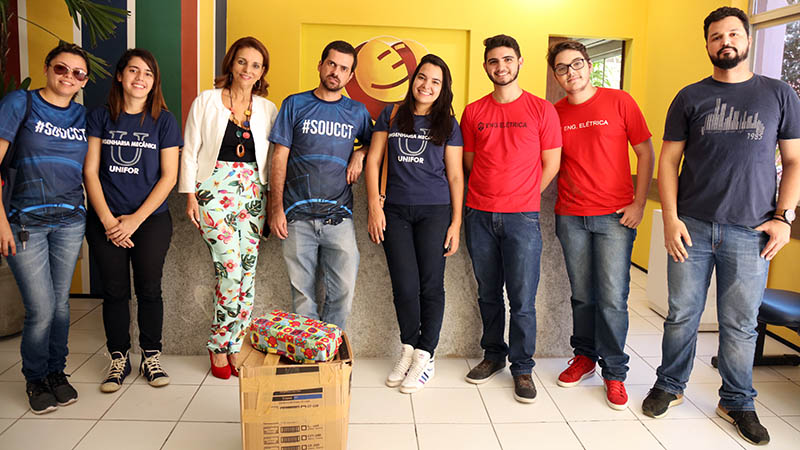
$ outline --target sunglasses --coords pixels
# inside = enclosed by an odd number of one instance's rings
[[[85,70],[78,68],[72,68],[62,63],[56,63],[52,65],[54,73],[61,76],[71,72],[73,77],[78,81],[81,82],[88,78],[88,74]]]

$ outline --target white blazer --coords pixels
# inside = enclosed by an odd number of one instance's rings
[[[222,104],[222,89],[212,89],[200,93],[192,103],[185,127],[184,146],[181,153],[181,167],[178,185],[179,193],[195,193],[196,183],[206,181],[211,175],[216,164],[224,134],[230,117],[230,110]],[[267,185],[269,174],[268,156],[271,152],[271,145],[268,141],[269,134],[277,116],[278,111],[274,103],[260,96],[254,95],[250,125],[254,141],[257,166],[261,183]]]

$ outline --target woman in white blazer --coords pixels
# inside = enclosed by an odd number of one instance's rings
[[[260,41],[252,37],[245,37],[236,41],[227,51],[222,64],[222,75],[215,80],[216,89],[204,91],[193,101],[186,124],[178,192],[187,194],[187,215],[201,233],[210,250],[216,273],[215,308],[211,334],[207,343],[213,375],[223,379],[238,375],[236,357],[241,348],[252,310],[254,294],[254,278],[257,260],[260,234],[265,222],[269,147],[268,136],[277,114],[277,107],[265,97],[268,85],[265,79],[269,66],[269,53]]]

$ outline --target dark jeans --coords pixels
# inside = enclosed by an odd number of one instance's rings
[[[535,298],[539,281],[542,244],[538,212],[504,213],[485,212],[466,207],[465,219],[467,247],[469,251],[478,285],[479,306],[483,325],[481,344],[486,359],[503,363],[507,355],[511,365],[512,375],[530,374],[534,365],[533,356],[535,352],[536,329]],[[505,316],[504,284],[508,298],[510,309],[509,346],[504,342]]]
[[[172,222],[169,212],[152,215],[144,221],[131,237],[134,247],[129,249],[115,246],[112,242],[106,239],[104,227],[95,213],[90,211],[87,222],[87,239],[93,253],[93,261],[97,264],[101,278],[103,301],[103,318],[109,352],[127,352],[131,347],[129,334],[130,320],[129,301],[131,297],[130,268],[133,267],[133,281],[138,304],[139,343],[142,350],[161,350],[163,307],[161,287],[162,273],[166,254],[170,244],[172,232]]]
[[[433,354],[438,342],[443,319],[445,299],[444,282],[445,256],[444,243],[451,218],[450,205],[397,205],[387,204],[384,209],[386,220],[385,240],[383,244],[391,279],[395,305],[402,343]]]
[[[572,292],[571,299],[573,314],[573,334],[570,341],[576,355],[582,355],[600,363],[603,379],[625,381],[629,357],[624,351],[629,322],[627,301],[629,292],[631,253],[636,231],[619,223],[622,214],[613,213],[599,216],[556,216],[556,233],[562,245]]]

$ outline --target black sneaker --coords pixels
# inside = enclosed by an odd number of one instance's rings
[[[659,388],[654,387],[649,392],[642,405],[642,409],[644,414],[650,417],[656,418],[660,418],[665,416],[669,407],[675,406],[683,402],[683,394],[674,395]]]
[[[518,402],[525,403],[531,403],[535,402],[537,393],[531,374],[521,374],[513,377],[514,381],[514,397]]]
[[[100,387],[101,392],[110,393],[118,391],[121,387],[125,379],[131,373],[131,365],[127,351],[124,355],[122,352],[112,352],[111,357],[111,361],[106,378],[101,384]]]
[[[151,386],[158,387],[164,386],[170,383],[170,379],[166,372],[161,367],[159,359],[161,352],[157,350],[142,350],[142,358],[139,369],[141,375],[145,377],[148,382]]]
[[[29,401],[30,409],[35,414],[42,414],[54,411],[58,409],[56,397],[50,389],[46,379],[40,379],[42,380],[28,381],[26,384],[26,391]]]
[[[465,378],[466,381],[473,384],[482,384],[489,381],[505,367],[505,362],[495,362],[484,358],[480,363],[471,369],[468,373]]]
[[[72,385],[68,382],[66,373],[65,375],[63,371],[56,373],[52,373],[47,376],[47,381],[53,394],[54,395],[59,406],[65,406],[73,403],[78,400],[78,394]]]
[[[718,416],[733,424],[736,428],[740,436],[748,442],[755,445],[764,445],[770,442],[770,438],[767,430],[760,422],[755,411],[727,411],[724,407],[717,405],[716,412]]]

